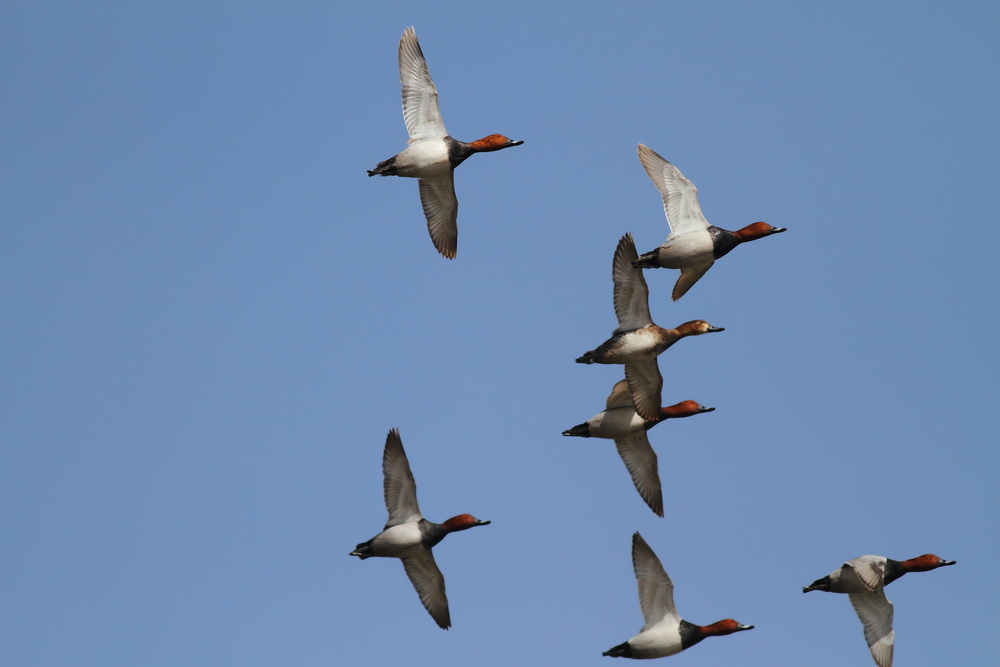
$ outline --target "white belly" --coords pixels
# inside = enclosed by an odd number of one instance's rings
[[[645,428],[645,421],[630,407],[608,409],[591,420],[590,436],[595,437],[613,439],[625,437],[641,433]]]
[[[411,550],[420,546],[422,536],[417,523],[407,523],[393,526],[385,530],[372,540],[372,548],[378,556],[389,557],[401,557],[405,555]]]
[[[446,174],[452,169],[449,160],[447,146],[443,140],[427,140],[412,144],[397,156],[396,163],[397,176],[429,178]]]
[[[654,357],[659,353],[658,347],[661,343],[661,338],[654,329],[644,328],[629,332],[622,337],[620,343],[615,349],[615,356],[624,359],[633,360]]]
[[[629,640],[631,648],[631,657],[641,659],[648,659],[664,657],[677,654],[683,650],[679,628],[675,623],[655,626],[637,635]]]
[[[706,230],[699,230],[671,238],[659,248],[658,257],[661,267],[679,269],[703,264],[714,260],[712,238]]]

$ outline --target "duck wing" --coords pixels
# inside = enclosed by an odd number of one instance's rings
[[[446,595],[444,578],[435,561],[431,550],[426,550],[401,559],[407,575],[418,594],[422,604],[441,629],[447,629],[451,626],[448,602]]]
[[[450,260],[457,256],[457,216],[458,202],[454,187],[453,169],[445,174],[434,178],[419,178],[419,189],[421,201],[431,239],[439,253]]]
[[[632,261],[638,257],[633,238],[630,232],[621,238],[616,249],[613,260],[614,306],[619,325],[616,332],[625,332],[652,325],[648,302],[648,288],[641,268],[632,266]]]
[[[643,419],[647,421],[656,421],[660,420],[661,400],[661,393],[663,382],[656,358],[626,363],[624,369],[636,413]]]
[[[865,555],[844,563],[844,566],[852,569],[863,584],[870,592],[883,587],[885,579],[885,572],[887,559],[885,557],[872,555]]]
[[[884,594],[884,590],[880,589],[865,593],[851,593],[849,597],[857,615],[863,624],[865,638],[875,662],[879,667],[891,667],[892,663],[894,642],[893,619],[893,606]]]
[[[629,438],[615,439],[616,448],[631,476],[634,485],[639,494],[654,513],[661,517],[664,516],[661,485],[658,469],[657,455],[651,446],[646,433],[644,432]]]
[[[395,428],[388,433],[383,456],[384,496],[389,516],[385,528],[405,523],[418,522],[422,517],[417,502],[415,481],[402,445],[399,430]]]
[[[635,532],[633,536],[632,555],[634,572],[637,581],[640,605],[644,619],[643,631],[669,618],[681,622],[673,601],[673,583],[663,568],[661,562],[639,533]]]
[[[672,300],[677,301],[709,270],[715,261],[710,261],[704,264],[682,268],[681,273],[672,291]]]
[[[639,143],[638,148],[639,158],[647,174],[661,194],[668,225],[673,236],[701,229],[707,229],[709,225],[700,208],[697,195],[697,188],[677,168],[647,146]]]
[[[607,399],[606,406],[606,410],[611,409],[625,407],[633,407],[633,402],[627,379],[623,379],[615,384]]]
[[[408,26],[401,37],[399,48],[399,67],[402,90],[402,101],[404,120],[411,143],[419,140],[445,137],[447,133],[439,110],[438,93],[429,73],[427,64],[413,28]]]

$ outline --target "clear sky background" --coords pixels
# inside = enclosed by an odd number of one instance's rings
[[[756,630],[706,642],[668,661],[678,665],[838,666],[872,664],[847,596],[799,591],[846,560],[868,552],[902,559],[930,552],[959,561],[955,566],[893,583],[897,665],[971,665],[995,654],[997,523],[997,263],[1000,13],[996,3],[862,2],[399,3],[7,2],[0,9],[0,346],[0,624],[4,665],[608,665],[601,652],[631,637],[642,624],[630,559],[630,535],[639,529],[674,579],[679,613],[696,624],[733,616]],[[676,271],[647,271],[653,319],[664,327],[702,317],[726,332],[683,341],[660,357],[666,403],[692,398],[717,411],[657,426],[649,436],[659,454],[667,517],[654,517],[636,493],[611,441],[562,437],[559,432],[598,413],[622,369],[573,363],[615,328],[610,267],[616,241],[631,231],[641,252],[655,248],[667,233],[659,196],[635,156],[640,141],[676,164],[698,187],[707,219],[730,230],[761,219],[790,231],[734,250],[677,303],[668,301]],[[456,261],[442,259],[430,244],[413,179],[368,179],[364,171],[404,148],[396,46],[405,26],[416,26],[451,134],[467,141],[500,131],[525,145],[469,159],[457,172],[460,238]],[[434,552],[446,579],[454,627],[445,633],[425,613],[397,561],[347,556],[385,523],[380,462],[386,431],[398,425],[417,481],[421,508],[432,521],[469,511],[493,525],[448,537]]]

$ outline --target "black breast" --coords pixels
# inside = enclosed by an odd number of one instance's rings
[[[703,640],[706,636],[701,632],[701,627],[681,619],[680,623],[679,632],[681,639],[682,649],[686,649]]]
[[[712,239],[713,245],[713,255],[715,259],[721,258],[742,242],[740,237],[733,232],[713,226],[709,226],[708,230]]]
[[[902,564],[898,561],[886,558],[883,587],[888,584],[906,574],[907,570],[903,568]]]
[[[475,152],[468,144],[454,139],[450,135],[445,137],[445,141],[448,147],[449,161],[453,168],[456,167]]]
[[[431,548],[437,544],[447,535],[447,531],[442,525],[431,522],[422,518],[418,525],[420,529],[422,537],[422,543],[425,548]]]

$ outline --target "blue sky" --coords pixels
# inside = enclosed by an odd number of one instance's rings
[[[871,665],[859,623],[845,597],[799,590],[846,559],[871,552],[901,559],[932,551],[959,564],[892,584],[898,665],[972,664],[996,652],[975,621],[995,618],[990,559],[996,555],[997,263],[991,242],[998,203],[998,18],[995,3],[509,3],[507,7],[398,3],[145,3],[21,3],[0,7],[0,210],[0,346],[0,627],[0,663],[15,665],[609,664],[600,652],[632,636],[642,624],[630,562],[630,535],[639,529],[674,579],[679,612],[694,623],[733,617],[757,629],[707,642],[668,660],[677,665]],[[616,241],[630,231],[642,253],[667,235],[660,199],[635,156],[640,141],[676,164],[697,186],[707,219],[730,230],[760,219],[790,231],[734,250],[676,304],[668,300],[676,271],[648,271],[653,320],[665,327],[702,317],[726,332],[683,341],[660,357],[666,403],[691,398],[718,410],[651,430],[663,480],[666,518],[655,518],[636,494],[610,440],[563,438],[559,432],[597,413],[622,369],[573,363],[615,328],[609,267]],[[433,251],[412,179],[367,179],[365,171],[404,146],[396,57],[399,35],[414,24],[436,82],[447,129],[467,141],[498,131],[526,144],[469,160],[458,171],[459,257],[450,263]],[[383,526],[380,452],[391,427],[400,427],[426,517],[436,521],[467,511],[493,524],[447,538],[434,552],[447,581],[454,628],[443,633],[425,613],[397,561],[347,556]]]

